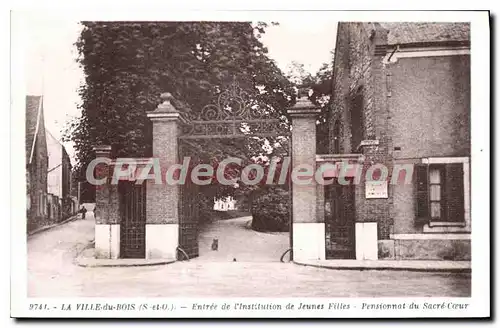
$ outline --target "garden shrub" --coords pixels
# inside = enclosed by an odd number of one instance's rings
[[[264,191],[254,198],[252,202],[251,213],[253,217],[252,222],[252,229],[259,231],[282,232],[289,231],[290,215],[290,200],[288,191],[281,188],[270,188]]]

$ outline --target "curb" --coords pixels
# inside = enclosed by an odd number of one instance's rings
[[[359,266],[360,267],[352,266],[329,266],[320,264],[316,264],[302,263],[293,261],[294,264],[303,266],[307,266],[325,269],[334,270],[346,270],[367,271],[371,270],[376,271],[401,271],[424,272],[429,272],[458,273],[471,273],[471,268],[429,268],[407,267],[403,267],[381,266],[377,267]]]
[[[176,260],[168,259],[157,259],[153,260],[139,259],[97,259],[93,257],[84,257],[85,251],[90,254],[89,250],[92,250],[92,254],[94,249],[95,248],[88,248],[84,250],[75,258],[74,263],[79,266],[88,268],[103,267],[130,267],[153,266],[170,264],[176,262]]]
[[[77,214],[61,222],[51,225],[36,229],[28,234],[28,238],[39,233],[46,231],[51,229],[65,224],[76,220],[79,219],[78,214]]]
[[[87,261],[80,261],[82,260],[77,258],[76,260],[76,264],[81,267],[89,268],[106,267],[138,267],[157,266],[170,264],[176,262],[176,260],[166,260],[152,261],[141,263],[138,262],[134,263],[108,263],[110,264],[102,263],[92,263],[92,261],[88,261],[88,263],[84,263]]]

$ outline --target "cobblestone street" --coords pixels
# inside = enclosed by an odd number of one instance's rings
[[[238,257],[237,252],[227,252],[231,239],[239,243],[238,249],[251,249],[252,245],[267,245],[256,247],[256,252],[263,251],[262,259],[275,260],[275,255],[286,247],[287,234],[262,234],[246,230],[243,220],[218,224],[219,228],[209,227],[200,238],[200,258],[168,265],[144,267],[108,267],[86,268],[77,266],[73,259],[93,240],[94,222],[92,213],[88,212],[88,220],[78,220],[38,234],[28,239],[28,294],[32,297],[161,297],[359,297],[446,296],[470,296],[470,274],[457,274],[396,271],[381,271],[331,270],[277,262],[259,262],[259,253],[250,258],[248,252],[242,253],[237,262],[232,262],[232,257]],[[221,252],[217,256],[208,254],[204,247],[215,233],[221,241]],[[279,246],[279,250],[265,250],[266,247],[273,247],[273,238],[277,238],[275,244]],[[234,238],[239,226],[241,235]]]

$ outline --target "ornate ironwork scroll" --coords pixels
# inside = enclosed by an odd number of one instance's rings
[[[203,107],[199,114],[195,115],[188,113],[184,115],[182,128],[181,139],[235,138],[242,137],[258,136],[267,137],[285,135],[289,133],[288,126],[273,113],[255,103],[247,92],[242,89],[236,84],[232,84],[226,89],[218,95],[214,102]]]

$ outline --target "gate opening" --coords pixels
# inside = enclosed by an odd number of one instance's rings
[[[332,184],[325,186],[325,233],[326,259],[355,259],[355,186],[352,180],[346,185],[339,184],[338,181],[333,181]]]
[[[240,147],[247,147],[244,141],[252,138],[272,140],[280,138],[280,144],[284,151],[283,157],[291,155],[291,139],[289,125],[284,118],[266,108],[258,106],[248,98],[248,94],[237,85],[233,84],[228,86],[214,99],[213,103],[206,105],[196,116],[189,113],[181,113],[181,130],[178,140],[178,153],[181,161],[185,156],[196,157],[203,147],[203,143],[212,140],[236,140]],[[200,255],[199,245],[200,227],[200,203],[206,200],[201,187],[190,182],[180,186],[179,209],[179,247],[192,258]],[[274,257],[276,261],[280,261],[280,256],[291,247],[292,225],[291,187],[288,188],[289,198],[289,241],[278,252]],[[227,231],[241,231],[246,228],[241,226],[244,220],[232,220],[234,221],[221,223]],[[225,239],[215,233],[205,238],[218,239],[219,244],[218,251],[231,247]],[[245,241],[243,235],[239,241],[229,237],[233,245],[239,246]],[[228,151],[221,141],[221,153],[228,153]],[[237,257],[228,260],[238,261]],[[185,255],[178,258],[184,259]],[[245,227],[249,229],[253,227]]]
[[[145,258],[145,240],[146,218],[146,183],[136,184],[135,181],[119,181],[118,185],[120,216],[121,221],[120,232],[120,257],[125,258]]]

